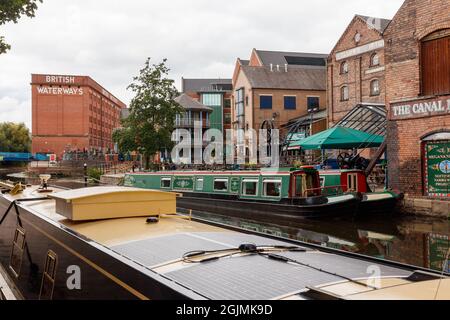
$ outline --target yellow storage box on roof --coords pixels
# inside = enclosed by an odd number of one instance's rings
[[[161,214],[176,214],[176,193],[125,187],[94,187],[74,190],[64,191],[49,195],[49,197],[56,200],[56,213],[74,221],[98,220],[119,218],[149,216],[155,216]]]

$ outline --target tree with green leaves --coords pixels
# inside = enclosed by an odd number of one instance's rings
[[[38,7],[37,3],[42,3],[43,0],[0,0],[0,26],[5,24],[9,22],[17,23],[20,18],[24,15],[28,17],[34,17],[36,11]],[[4,37],[0,36],[0,55],[6,52],[12,47],[4,41]]]
[[[157,64],[151,64],[151,58],[148,58],[143,69],[141,70],[139,75],[133,78],[133,83],[127,88],[136,94],[130,105],[130,115],[122,121],[122,128],[116,130],[113,135],[114,141],[118,143],[119,149],[123,152],[128,152],[137,151],[144,156],[147,170],[158,151],[169,150],[175,145],[171,140],[176,115],[182,112],[181,106],[174,100],[178,95],[178,91],[174,85],[174,80],[167,78],[170,70],[166,65],[167,59]]]
[[[24,123],[15,123],[7,122],[5,123],[0,123],[0,152],[30,152],[31,146],[31,139],[29,130]]]

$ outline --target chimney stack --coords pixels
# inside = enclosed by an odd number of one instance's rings
[[[270,67],[270,71],[273,72],[273,65],[271,62]]]
[[[277,70],[279,73],[280,69],[280,65],[277,64]]]
[[[288,64],[285,64],[285,71],[287,74],[288,70]]]

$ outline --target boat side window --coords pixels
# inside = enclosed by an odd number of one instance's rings
[[[171,178],[161,178],[161,188],[171,188]]]
[[[256,180],[244,179],[242,183],[242,194],[246,196],[257,196],[258,192],[258,180]]]
[[[45,263],[43,275],[40,292],[39,296],[39,300],[50,300],[53,298],[53,294],[55,283],[57,267],[58,261],[56,253],[50,250],[48,251]]]
[[[264,188],[264,196],[267,197],[279,197],[281,196],[281,192],[282,182],[279,180],[267,180],[263,182]]]
[[[20,274],[22,263],[23,255],[25,248],[26,241],[25,240],[25,231],[22,227],[17,227],[14,237],[12,249],[10,257],[10,262],[9,266],[11,270],[12,270],[15,277],[18,278]]]
[[[358,175],[355,173],[351,173],[353,174],[348,174],[347,179],[347,191],[357,191],[358,189]]]
[[[204,185],[204,179],[202,178],[197,178],[196,181],[196,190],[199,191],[203,191]]]
[[[225,192],[229,191],[228,190],[228,179],[215,179],[214,182],[214,191]]]

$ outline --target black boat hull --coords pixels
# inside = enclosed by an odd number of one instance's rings
[[[175,290],[168,281],[141,266],[135,265],[127,259],[120,256],[109,249],[91,241],[57,223],[18,206],[19,217],[13,207],[0,227],[0,263],[8,278],[13,281],[14,286],[24,299],[39,300],[43,276],[43,271],[47,255],[50,249],[57,255],[57,270],[53,292],[52,299],[57,300],[163,300],[181,300],[199,298],[179,289]],[[23,254],[18,278],[11,269],[10,265],[14,234],[19,224],[25,231],[26,246]],[[67,282],[72,283],[74,273],[70,272],[74,267],[79,269],[81,289],[70,289]],[[10,203],[0,196],[0,220]]]
[[[297,205],[293,204],[255,201],[242,200],[235,198],[223,196],[219,197],[208,194],[184,193],[182,197],[177,198],[177,207],[183,209],[215,213],[221,215],[238,217],[243,219],[258,220],[267,222],[280,221],[290,221],[308,218],[313,219],[341,216],[354,216],[359,210],[360,199],[356,194],[354,198],[341,202],[320,204],[302,205]]]

